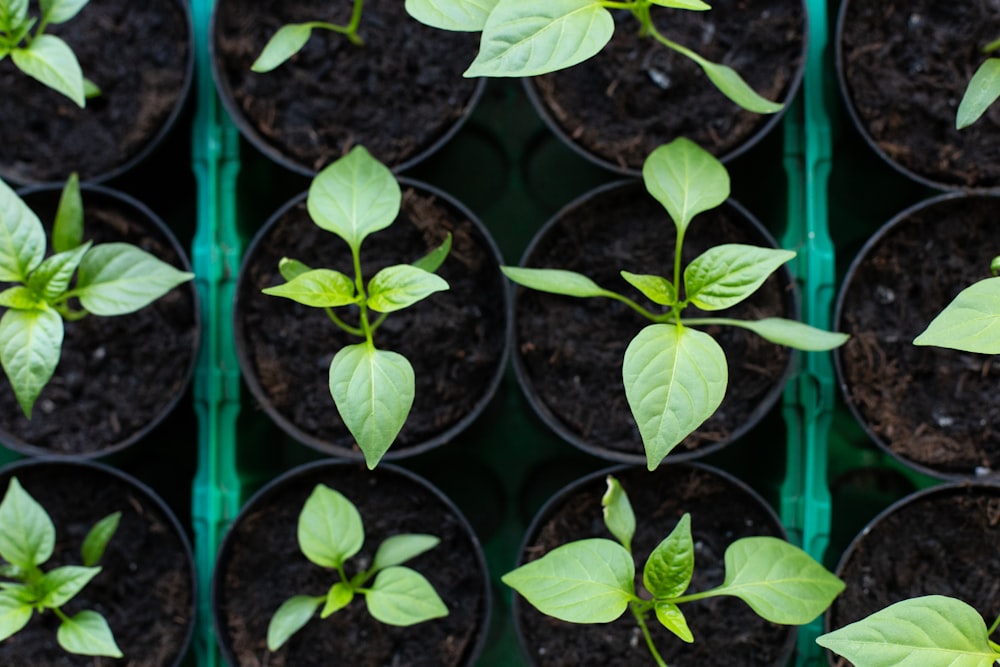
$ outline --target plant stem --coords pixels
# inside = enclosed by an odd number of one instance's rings
[[[333,312],[332,308],[326,307],[324,309],[331,321],[346,332],[359,337],[364,337],[364,331],[360,328],[349,325],[341,319]]]
[[[659,322],[663,320],[664,315],[658,315],[650,311],[631,299],[627,297],[605,289],[604,296],[625,304],[637,312],[644,317],[654,322]]]
[[[639,610],[636,602],[630,602],[629,607],[639,626],[643,634],[649,651],[659,667],[668,667],[658,652],[654,644],[644,617],[644,612]]]
[[[681,294],[681,279],[682,249],[686,228],[678,227],[676,238],[673,278],[674,289],[679,301]],[[680,315],[687,302],[685,301],[680,301],[671,307],[671,313],[675,320],[678,330],[682,327],[681,319]]]
[[[367,294],[364,288],[363,277],[360,260],[360,252],[358,248],[352,247],[352,255],[355,273],[355,282],[357,291],[361,298],[358,304],[360,312],[360,329],[362,334],[365,338],[369,349],[374,350],[373,331],[368,320]]]
[[[987,633],[987,637],[988,636],[992,635],[997,629],[1000,625],[1000,616],[998,616],[989,629]]]
[[[325,23],[316,23],[315,25],[346,35],[349,40],[354,44],[360,46],[364,44],[363,39],[359,36],[358,31],[363,9],[364,0],[355,0],[350,21],[347,25],[343,26]]]
[[[1000,39],[996,39],[983,47],[982,52],[986,54],[990,53],[1000,48]]]

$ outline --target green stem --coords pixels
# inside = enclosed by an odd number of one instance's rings
[[[606,290],[603,295],[608,298],[619,301],[630,307],[644,317],[654,322],[662,322],[664,315],[659,315],[650,311],[628,297]]]
[[[1000,625],[1000,616],[998,616],[991,626],[988,631],[987,636],[991,636],[997,629]]]
[[[743,321],[729,318],[709,318],[684,318],[683,323],[687,325],[697,326],[720,325],[742,327],[746,326]]]
[[[326,23],[314,22],[313,26],[324,28],[331,31],[346,35],[352,43],[359,46],[363,45],[363,39],[359,36],[358,31],[363,9],[364,0],[355,0],[351,18],[348,24],[344,26]]]
[[[659,667],[668,667],[663,659],[658,652],[654,644],[644,617],[645,615],[638,607],[637,603],[631,602],[629,606],[643,634],[649,651]]]
[[[673,278],[673,285],[678,299],[680,298],[681,288],[682,251],[684,238],[686,229],[682,227],[678,227],[676,238]],[[670,314],[674,319],[679,330],[682,326],[680,315],[687,302],[685,301],[676,303],[672,306]]]
[[[996,39],[983,47],[982,52],[986,54],[990,53],[1000,48],[1000,39]]]
[[[331,321],[346,332],[359,337],[364,337],[364,331],[360,328],[349,325],[341,319],[333,312],[332,308],[326,307],[324,309]]]
[[[66,321],[77,321],[82,319],[89,314],[87,310],[72,310],[66,303],[52,304],[53,309],[61,315]]]
[[[380,327],[387,317],[389,315],[386,313],[381,313],[379,316],[371,326],[371,330],[373,334],[379,327]]]
[[[364,286],[360,260],[360,255],[359,248],[352,247],[352,253],[355,275],[355,281],[357,292],[361,299],[358,304],[360,313],[359,319],[361,332],[365,339],[369,349],[374,351],[373,331],[368,318],[367,295]]]
[[[66,614],[61,611],[58,607],[50,607],[56,616],[63,622],[69,622],[69,619]]]
[[[689,602],[718,596],[719,594],[718,589],[713,589],[702,592],[686,595],[675,598],[669,600],[669,602],[678,605]]]

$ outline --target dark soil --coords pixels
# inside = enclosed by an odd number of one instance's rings
[[[1000,5],[993,0],[981,2],[939,2],[935,0],[851,0],[842,12],[838,58],[846,95],[863,130],[888,158],[914,174],[947,187],[994,187],[1000,184],[1000,106],[994,105],[980,121],[961,131],[955,129],[956,112],[967,84],[985,57],[980,49],[1000,35]]]
[[[689,591],[697,592],[721,585],[724,579],[724,553],[729,544],[745,536],[784,536],[780,524],[766,504],[724,478],[698,467],[667,465],[652,473],[636,467],[616,474],[629,497],[637,517],[637,530],[633,540],[638,590],[642,590],[642,565],[656,546],[670,533],[684,513],[690,512],[695,549],[695,570]],[[794,629],[762,620],[746,604],[734,598],[717,597],[681,606],[696,641],[687,645],[650,617],[647,623],[658,651],[670,667],[708,667],[715,665],[755,667],[783,664],[789,653]],[[529,656],[538,667],[634,667],[654,664],[637,624],[630,613],[609,625],[572,624],[545,616],[518,597],[516,609]],[[523,557],[531,561],[570,541],[596,537],[614,539],[604,525],[600,501],[607,485],[600,475],[551,506],[543,522],[537,526]]]
[[[905,599],[932,594],[955,597],[975,607],[989,623],[1000,614],[1000,596],[998,590],[1000,563],[996,557],[996,548],[1000,535],[1000,488],[980,485],[942,489],[921,497],[891,513],[856,541],[840,566],[838,574],[846,584],[846,589],[834,602],[828,614],[828,629],[837,629]],[[841,658],[834,658],[833,664],[839,667],[852,664]]]
[[[123,447],[141,435],[141,431],[164,417],[184,392],[192,372],[198,341],[197,303],[193,283],[179,286],[145,308],[131,314],[112,317],[87,316],[75,322],[66,322],[61,358],[54,375],[37,400],[30,422],[24,415],[5,376],[0,384],[0,429],[16,441],[38,449],[32,453],[75,454],[98,454]],[[191,269],[162,231],[152,227],[137,209],[101,194],[84,191],[84,239],[99,243],[123,241],[134,244],[178,268]],[[26,195],[25,200],[49,231],[58,198],[58,190]]]
[[[176,664],[186,648],[194,622],[194,571],[189,549],[174,521],[146,493],[114,475],[98,470],[93,472],[78,466],[54,464],[41,467],[20,468],[0,476],[0,483],[5,491],[11,476],[16,475],[26,491],[42,504],[53,519],[56,530],[56,551],[43,568],[46,572],[58,566],[81,564],[80,549],[87,532],[98,520],[116,511],[122,511],[120,524],[99,564],[104,569],[76,596],[61,609],[71,615],[88,608],[105,616],[125,659],[70,656],[57,645],[56,637],[59,621],[52,613],[35,614],[26,628],[0,645],[3,665],[61,667],[162,667]]]
[[[0,119],[0,171],[4,178],[23,183],[60,181],[76,170],[84,180],[96,178],[118,169],[142,154],[164,130],[183,99],[191,51],[190,23],[181,1],[136,2],[132,0],[91,0],[74,19],[46,30],[65,39],[76,54],[85,76],[101,87],[101,96],[87,101],[86,109],[80,109],[68,98],[23,75],[8,58],[0,62]],[[37,2],[31,2],[31,11],[37,16]]]
[[[991,471],[1000,469],[1000,433],[993,426],[1000,422],[1000,409],[995,400],[1000,368],[992,356],[912,345],[912,341],[962,289],[989,275],[990,260],[1000,252],[1000,233],[995,222],[1000,214],[1000,199],[975,197],[944,199],[910,215],[877,241],[842,289],[839,329],[852,337],[837,353],[845,397],[881,444],[903,458],[946,474],[974,474],[979,467]]]
[[[284,24],[321,20],[344,26],[350,20],[352,3],[332,3],[327,0],[220,0],[216,5],[214,36],[216,79],[233,117],[248,124],[254,137],[306,171],[315,171],[347,153],[354,145],[363,145],[381,162],[395,167],[431,149],[468,110],[479,82],[461,76],[476,54],[477,36],[438,30],[419,24],[405,12],[399,0],[367,0],[359,29],[365,45],[357,47],[341,34],[316,29],[301,53],[269,74],[256,74],[249,69],[271,36]]]
[[[485,567],[474,536],[452,509],[422,485],[398,473],[380,467],[374,474],[355,464],[340,466],[324,465],[274,489],[244,510],[227,536],[214,577],[214,605],[219,638],[233,665],[281,667],[325,667],[332,664],[368,667],[403,665],[410,667],[440,667],[471,664],[476,654],[479,635],[486,631],[488,596]],[[439,546],[405,563],[428,579],[449,609],[449,616],[408,627],[391,627],[374,621],[360,598],[327,619],[314,618],[275,654],[266,649],[267,626],[274,611],[289,597],[296,594],[321,595],[336,581],[336,575],[308,561],[299,550],[296,534],[297,518],[307,497],[320,482],[340,492],[359,508],[365,531],[364,549],[346,563],[348,577],[369,566],[379,544],[388,537],[404,533],[432,534],[442,539]]]
[[[650,322],[620,302],[604,299],[577,299],[518,289],[515,305],[516,350],[529,388],[560,425],[589,446],[618,454],[642,455],[642,443],[626,399],[621,369],[625,351],[633,337]],[[672,277],[676,229],[660,204],[646,193],[638,183],[608,190],[569,210],[532,250],[526,266],[565,269],[583,273],[605,288],[629,296],[656,313],[663,308],[648,301],[620,276],[620,270]],[[732,439],[761,417],[776,398],[790,359],[789,349],[772,344],[745,330],[719,326],[699,328],[713,335],[723,348],[729,361],[729,387],[717,413],[677,446],[678,453]],[[735,208],[727,205],[699,216],[689,228],[684,243],[684,265],[708,248],[721,242],[771,245]],[[713,312],[712,316],[751,319],[773,316],[796,317],[788,272],[782,271],[771,277],[750,299],[729,310]],[[684,312],[686,317],[704,316],[692,306]]]
[[[495,382],[504,357],[506,326],[506,293],[496,258],[481,231],[464,215],[433,196],[405,188],[401,216],[388,228],[367,237],[360,252],[366,281],[384,266],[413,262],[441,244],[449,230],[454,235],[451,253],[438,272],[451,287],[399,312],[392,313],[375,333],[375,346],[402,354],[413,366],[417,380],[413,409],[388,455],[424,443],[458,425],[483,403]],[[322,309],[308,307],[283,298],[263,295],[261,289],[285,282],[278,272],[279,259],[287,255],[315,268],[332,268],[351,276],[355,275],[348,245],[338,237],[315,226],[309,218],[303,201],[286,211],[247,254],[241,273],[237,304],[234,311],[234,327],[245,346],[244,373],[255,376],[248,381],[259,388],[278,414],[322,450],[339,455],[358,448],[336,411],[329,389],[329,365],[335,353],[346,345],[362,341],[335,326]],[[348,322],[356,323],[356,310],[339,309]]]
[[[678,137],[686,136],[716,156],[726,156],[744,146],[773,120],[773,116],[746,112],[719,92],[696,63],[651,39],[639,37],[639,23],[628,11],[617,11],[615,36],[597,56],[571,68],[533,79],[551,117],[567,136],[591,154],[622,169],[638,171],[651,150]],[[805,16],[801,0],[718,0],[707,13],[653,7],[653,22],[664,36],[695,51],[709,60],[733,67],[760,95],[779,102],[789,97],[800,77],[804,45]]]

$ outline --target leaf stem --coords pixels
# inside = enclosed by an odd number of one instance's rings
[[[1000,49],[1000,37],[984,46],[982,50],[983,54],[987,54]]]
[[[360,312],[360,330],[365,339],[369,349],[374,350],[373,331],[368,319],[367,294],[364,287],[363,276],[361,268],[360,255],[360,249],[352,246],[352,256],[355,273],[355,282],[357,291],[360,298],[358,304]]]
[[[629,607],[639,626],[642,632],[649,650],[658,667],[668,667],[663,659],[658,652],[654,644],[644,617],[645,613],[640,611],[636,602],[630,602]]]
[[[987,637],[988,636],[992,635],[997,629],[1000,625],[1000,616],[998,616],[989,629],[987,633]]]
[[[686,305],[687,301],[680,301],[681,289],[681,272],[683,243],[686,229],[679,226],[677,230],[674,262],[673,281],[674,288],[677,294],[678,302],[671,306],[671,314],[675,319],[678,330],[683,326],[681,320],[680,316],[683,309]]]
[[[330,307],[326,307],[324,310],[333,323],[345,331],[353,335],[360,337],[364,337],[364,331],[360,328],[349,325],[336,315]]]
[[[316,22],[314,25],[345,35],[355,45],[361,46],[365,43],[358,33],[358,29],[361,19],[364,0],[355,0],[351,18],[348,24],[343,26],[334,24]]]
[[[652,321],[657,322],[662,321],[664,315],[659,315],[650,311],[631,299],[623,295],[608,290],[604,290],[604,296],[611,299],[616,300],[630,307],[644,317]]]

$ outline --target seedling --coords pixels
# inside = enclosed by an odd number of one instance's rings
[[[993,277],[981,280],[962,290],[955,298],[928,326],[913,342],[917,345],[928,345],[984,354],[1000,354],[1000,276],[1000,256],[991,262]]]
[[[324,619],[349,605],[357,593],[363,596],[369,613],[379,622],[396,626],[408,626],[448,615],[448,609],[425,577],[411,568],[403,567],[403,563],[437,546],[440,541],[436,536],[421,534],[403,534],[390,537],[380,544],[370,566],[351,577],[346,575],[345,562],[361,550],[365,536],[362,521],[357,509],[344,495],[320,483],[314,489],[304,505],[298,520],[298,542],[303,555],[318,566],[336,571],[338,579],[323,596],[296,595],[283,602],[270,620],[266,643],[271,651],[276,651],[312,618],[321,605],[320,617]]]
[[[91,241],[83,242],[83,208],[77,175],[73,174],[64,187],[57,211],[52,236],[53,255],[46,259],[46,234],[39,219],[7,185],[0,180],[0,282],[18,283],[0,292],[0,307],[8,308],[0,320],[0,365],[6,374],[24,414],[30,419],[35,401],[53,374],[60,358],[64,332],[64,321],[79,320],[87,315],[112,316],[130,313],[144,307],[178,285],[193,278],[193,274],[180,271],[135,246],[125,243],[109,243],[93,245]]]
[[[956,129],[962,129],[976,122],[1000,95],[1000,57],[990,57],[981,64],[970,80],[959,106],[956,117]],[[983,54],[990,54],[1000,49],[1000,40],[996,40],[983,48]]]
[[[779,624],[800,625],[814,620],[845,587],[842,582],[800,549],[780,539],[769,537],[748,537],[733,542],[724,553],[725,575],[722,585],[709,590],[686,594],[694,571],[695,550],[690,528],[691,516],[685,513],[670,534],[651,552],[643,567],[642,588],[635,585],[635,559],[631,545],[637,522],[628,497],[617,479],[609,475],[602,501],[604,524],[617,541],[603,538],[586,539],[565,544],[501,577],[503,582],[514,589],[543,614],[572,623],[608,623],[616,620],[629,609],[641,630],[654,661],[661,667],[667,667],[652,640],[646,620],[651,611],[658,622],[687,644],[695,639],[679,606],[688,602],[720,596],[739,597],[764,619]]]
[[[414,370],[408,360],[398,353],[376,349],[373,336],[388,314],[412,305],[434,293],[449,289],[448,283],[434,273],[446,258],[451,246],[450,233],[441,246],[413,264],[389,266],[379,271],[365,285],[360,256],[361,243],[368,235],[390,226],[400,212],[401,190],[390,170],[374,159],[366,149],[359,146],[323,170],[312,181],[307,200],[309,215],[317,226],[338,236],[350,246],[354,270],[353,278],[335,270],[310,268],[298,260],[283,257],[278,269],[287,282],[262,290],[265,294],[287,298],[307,306],[323,308],[333,323],[347,333],[363,339],[361,343],[346,346],[336,353],[329,368],[330,393],[343,421],[363,452],[369,469],[374,468],[399,433],[411,409],[415,392]],[[357,325],[350,324],[335,313],[332,308],[348,306],[357,313]]]
[[[10,481],[0,508],[0,641],[6,640],[25,627],[35,611],[42,614],[49,610],[61,621],[56,635],[58,643],[67,652],[91,656],[123,657],[106,620],[97,611],[83,610],[70,617],[60,609],[78,594],[103,569],[97,565],[119,524],[121,513],[116,512],[101,519],[90,529],[81,547],[82,566],[61,566],[45,572],[40,568],[53,554],[55,543],[55,527],[45,509],[26,492],[15,476]]]
[[[84,107],[86,98],[99,95],[100,91],[94,84],[84,78],[78,61],[70,46],[62,38],[44,32],[49,25],[64,23],[74,18],[89,0],[40,0],[41,18],[29,17],[28,12],[29,0],[0,0],[0,60],[10,55],[15,66],[25,74],[69,98],[80,107]]]
[[[620,301],[654,323],[641,330],[626,348],[622,370],[626,396],[644,445],[650,471],[678,444],[716,411],[726,392],[728,380],[727,358],[717,341],[693,326],[724,325],[747,329],[772,342],[806,351],[825,351],[846,342],[847,335],[829,332],[781,317],[750,321],[717,317],[681,317],[690,305],[709,312],[727,309],[747,299],[778,268],[796,255],[792,251],[726,243],[707,250],[682,270],[682,245],[687,228],[697,214],[721,205],[729,195],[729,175],[718,159],[683,137],[654,150],[644,163],[643,176],[647,190],[663,205],[676,227],[676,245],[672,280],[656,275],[642,275],[621,271],[622,277],[653,303],[666,308],[661,312],[651,311],[627,296],[603,288],[582,274],[564,270],[502,267],[503,272],[514,282],[531,289],[573,297],[603,297]]]
[[[300,51],[308,41],[314,29],[326,30],[345,35],[351,43],[361,46],[364,42],[358,32],[363,11],[364,0],[354,0],[352,14],[348,23],[343,25],[317,21],[284,25],[273,35],[251,67],[254,72],[265,73],[277,68]]]

